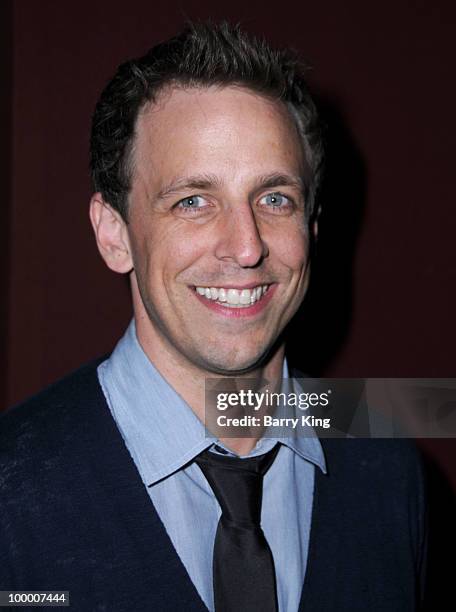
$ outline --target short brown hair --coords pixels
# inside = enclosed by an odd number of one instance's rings
[[[306,212],[309,219],[314,211],[316,194],[321,181],[323,152],[321,133],[316,109],[304,79],[305,67],[293,51],[272,49],[265,41],[247,35],[238,25],[233,26],[225,22],[217,23],[189,23],[180,34],[153,47],[143,56],[120,65],[112,79],[103,90],[94,112],[91,136],[91,172],[94,188],[127,220],[128,202],[132,173],[131,155],[137,118],[141,109],[147,102],[155,100],[162,89],[173,82],[183,86],[196,87],[240,85],[266,96],[284,102],[288,107],[297,125],[302,141],[306,159],[312,174],[311,184],[306,185]]]

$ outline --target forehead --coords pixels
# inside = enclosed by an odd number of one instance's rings
[[[169,88],[162,92],[156,101],[145,106],[138,117],[133,152],[134,173],[144,180],[168,180],[172,174],[177,176],[190,172],[203,172],[215,174],[227,179],[232,175],[237,177],[254,173],[287,172],[302,174],[304,168],[302,147],[295,121],[284,104],[240,87],[214,87],[204,88]]]

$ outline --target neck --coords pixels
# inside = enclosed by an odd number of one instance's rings
[[[216,435],[214,430],[209,423],[212,417],[222,414],[216,408],[215,401],[208,403],[206,391],[206,382],[210,379],[225,379],[231,386],[230,379],[234,383],[236,390],[241,386],[244,379],[248,379],[250,388],[259,390],[266,379],[273,390],[281,390],[284,353],[284,345],[279,345],[266,361],[244,373],[223,374],[211,372],[200,367],[187,359],[167,343],[153,342],[145,331],[144,327],[148,322],[136,319],[136,330],[139,343],[150,360],[163,377],[185,401],[204,425]],[[219,440],[228,448],[239,455],[246,455],[253,449],[263,432],[260,428],[254,428],[252,436],[247,435],[240,438],[219,436]]]

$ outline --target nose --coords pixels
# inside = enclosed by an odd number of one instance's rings
[[[250,205],[246,203],[245,205],[231,208],[225,213],[220,230],[220,238],[217,245],[216,252],[217,258],[224,261],[231,261],[244,268],[256,267],[268,254],[268,247],[262,235],[258,222]]]

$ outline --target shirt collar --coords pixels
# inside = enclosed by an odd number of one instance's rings
[[[204,450],[214,444],[214,440],[185,401],[161,375],[147,357],[137,339],[134,320],[132,320],[126,332],[109,358],[99,366],[99,377],[115,420],[130,451],[134,456],[144,482],[149,486],[170,475],[184,466]],[[325,459],[321,445],[317,437],[290,436],[282,438],[260,440],[252,454],[259,454],[279,440],[303,458],[315,464],[326,473]],[[284,360],[283,378],[289,377],[287,364]]]
[[[326,461],[321,443],[313,428],[310,427],[306,428],[306,435],[299,435],[299,429],[294,431],[290,434],[274,438],[287,446],[303,459],[309,461],[317,466],[326,474],[327,472]],[[283,377],[284,381],[282,387],[282,391],[289,393],[302,393],[303,391],[295,379],[289,377],[289,370],[287,361],[285,357],[283,368]],[[284,416],[290,416],[288,413]]]

